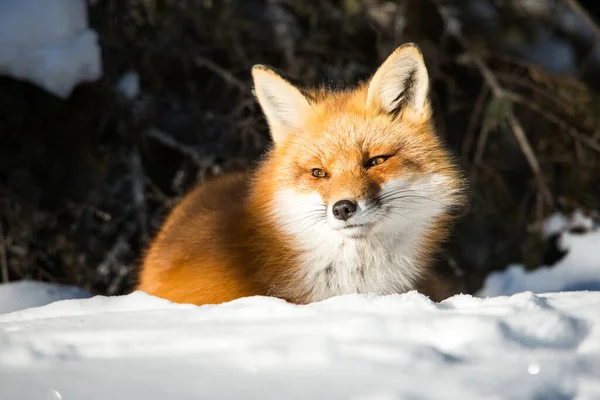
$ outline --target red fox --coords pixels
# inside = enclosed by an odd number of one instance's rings
[[[455,217],[451,211],[465,200],[462,174],[435,132],[429,98],[429,77],[420,48],[411,42],[399,47],[382,63],[371,78],[355,87],[336,91],[326,88],[299,89],[266,65],[256,65],[251,69],[255,94],[269,128],[273,144],[255,170],[211,179],[192,190],[172,211],[145,253],[137,289],[174,302],[202,305],[226,302],[245,296],[274,296],[296,304],[305,304],[344,294],[367,293],[383,295],[418,290],[437,302],[453,294],[431,267],[433,258],[448,235]]]

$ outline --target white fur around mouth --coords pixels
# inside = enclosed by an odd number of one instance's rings
[[[343,236],[351,238],[360,238],[368,236],[372,231],[372,223],[370,224],[362,223],[364,224],[349,224],[341,228],[337,229]]]
[[[358,228],[367,228],[371,226],[373,224],[366,224],[362,223],[364,224],[349,224],[341,228],[341,229]]]
[[[361,227],[355,226],[353,227],[349,227],[342,229],[338,230],[345,237],[353,239],[357,239],[367,237],[371,232],[369,229]]]

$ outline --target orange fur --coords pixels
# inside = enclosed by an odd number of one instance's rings
[[[356,282],[357,291],[365,290],[386,293],[418,289],[438,301],[452,294],[449,286],[436,276],[430,266],[439,247],[447,236],[453,220],[450,209],[463,204],[463,183],[455,164],[435,133],[431,118],[431,110],[426,95],[428,85],[426,72],[420,52],[415,45],[404,45],[395,51],[368,82],[344,91],[317,89],[300,91],[265,66],[255,66],[253,70],[257,98],[263,109],[275,144],[254,171],[229,175],[207,181],[193,190],[176,206],[147,250],[141,270],[138,289],[176,302],[200,304],[219,303],[251,295],[272,295],[297,303],[306,303],[331,295],[348,293]],[[339,200],[348,199],[366,204],[379,196],[390,182],[400,182],[411,188],[407,193],[421,194],[421,203],[407,200],[396,208],[400,224],[415,219],[407,228],[412,236],[404,236],[391,224],[386,228],[358,227],[352,235],[344,234],[328,225],[340,223],[328,214],[320,215],[325,239],[339,246],[341,256],[345,245],[357,253],[347,256],[353,272],[344,271],[345,266],[329,259],[321,266],[313,267],[302,261],[312,251],[316,261],[321,256],[311,238],[302,233],[303,223],[311,233],[316,227],[308,223],[313,211],[307,212],[304,222],[291,216],[302,211],[287,201],[309,195],[321,199],[330,214],[331,205]],[[366,268],[360,260],[372,261],[355,241],[370,241],[369,250],[378,243],[395,249],[394,240],[407,242],[402,248],[411,250],[404,267],[406,279],[398,272],[398,284],[383,284],[380,289],[366,274],[377,275],[376,267]],[[367,167],[366,162],[379,155],[390,157],[380,164]],[[320,168],[325,175],[321,179],[312,174],[312,168]],[[411,211],[411,204],[431,213],[419,218],[421,210]],[[363,274],[364,286],[354,273]],[[404,261],[403,255],[394,253],[390,255]],[[383,260],[384,250],[376,256]]]

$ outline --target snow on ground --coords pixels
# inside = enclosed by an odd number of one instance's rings
[[[514,294],[528,290],[537,293],[582,290],[600,290],[600,230],[591,219],[586,217],[579,211],[568,217],[557,213],[548,219],[544,227],[544,235],[548,238],[555,236],[558,250],[567,254],[554,265],[542,267],[530,272],[522,265],[512,265],[502,272],[495,272],[489,275],[478,295],[482,297]]]
[[[79,83],[97,80],[102,74],[101,52],[96,31],[88,28],[86,0],[0,0],[0,74],[30,82],[61,98],[66,98]]]
[[[223,304],[200,307],[176,304],[137,291],[126,296],[85,298],[90,295],[71,287],[28,282],[0,285],[0,399],[211,399],[352,399],[363,400],[418,399],[600,399],[600,291],[584,291],[584,282],[598,282],[600,239],[592,221],[578,214],[568,218],[557,214],[547,221],[545,235],[554,238],[563,256],[556,265],[526,274],[519,266],[490,278],[478,297],[459,295],[437,304],[415,292],[391,296],[347,295],[300,307],[275,298],[251,297]],[[556,289],[570,292],[542,293]]]
[[[46,306],[0,315],[0,397],[4,400],[31,399],[251,399],[580,399],[600,398],[600,292],[579,292],[538,295],[523,293],[512,296],[481,299],[463,294],[436,305],[417,292],[388,296],[348,295],[304,306],[296,306],[274,298],[251,297],[215,306],[176,305],[138,292],[125,296],[60,301]]]
[[[63,285],[52,285],[35,281],[19,281],[6,284],[0,285],[0,314],[16,311],[29,308],[42,306],[59,300],[91,297],[90,294],[76,287]]]

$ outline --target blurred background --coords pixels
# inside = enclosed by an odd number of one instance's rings
[[[479,290],[488,274],[518,262],[530,270],[555,263],[565,254],[543,227],[549,216],[577,212],[596,222],[600,203],[600,79],[600,6],[596,0],[195,0],[34,0],[28,1],[0,0],[0,63],[0,267],[2,283],[24,279],[76,285],[95,294],[115,295],[129,292],[135,283],[142,249],[160,225],[167,212],[192,185],[208,177],[252,167],[270,141],[266,125],[251,92],[250,68],[256,63],[271,64],[302,84],[347,85],[368,77],[396,46],[411,40],[423,49],[432,82],[432,99],[439,133],[456,155],[471,183],[471,202],[440,257],[440,268],[459,277],[468,293]],[[56,26],[47,31],[55,33],[69,26],[82,37],[48,51],[30,35],[49,36],[43,29],[55,15]],[[45,4],[46,10],[16,10],[25,3]],[[32,45],[35,56],[24,56]],[[63,7],[63,14],[50,7]],[[71,26],[57,15],[65,15]]]

